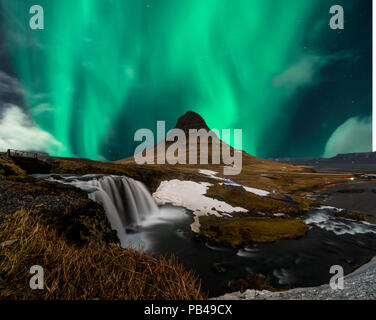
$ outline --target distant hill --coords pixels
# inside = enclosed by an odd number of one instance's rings
[[[329,159],[330,161],[339,162],[348,162],[353,161],[357,163],[371,163],[376,164],[376,152],[367,152],[363,153],[355,153],[343,154],[339,154],[334,157]]]
[[[330,158],[313,157],[291,158],[277,158],[272,160],[282,163],[293,165],[302,165],[313,166],[321,168],[331,168],[344,169],[352,171],[376,171],[376,152],[364,152],[360,153],[339,154],[334,157]]]
[[[272,160],[284,163],[298,164],[319,163],[350,163],[354,161],[356,163],[362,163],[366,164],[367,163],[376,164],[376,152],[364,152],[360,153],[339,154],[334,157],[330,158],[312,157],[290,158],[276,158]]]

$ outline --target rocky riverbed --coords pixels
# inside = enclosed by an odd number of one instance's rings
[[[227,294],[213,299],[214,300],[376,300],[376,256],[368,263],[364,265],[352,273],[344,277],[344,289],[333,290],[329,285],[324,285],[316,287],[306,288],[298,288],[282,292],[276,292],[251,290],[247,290],[244,292],[236,292]]]

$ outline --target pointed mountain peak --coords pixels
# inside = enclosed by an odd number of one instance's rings
[[[175,128],[180,129],[181,129],[186,132],[190,129],[204,129],[209,130],[209,129],[205,121],[199,114],[192,111],[189,111],[179,118],[175,127]]]

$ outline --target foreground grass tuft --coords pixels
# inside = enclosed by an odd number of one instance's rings
[[[20,210],[13,214],[7,216],[1,227],[0,236],[0,299],[133,299],[202,299],[206,298],[201,289],[199,281],[192,273],[187,271],[173,258],[163,258],[158,259],[131,249],[123,249],[115,244],[94,248],[87,245],[82,247],[71,245],[62,237],[58,236],[56,230],[42,222],[36,215],[24,210]],[[44,290],[31,290],[29,286],[31,275],[29,271],[32,265],[41,265],[44,269]]]

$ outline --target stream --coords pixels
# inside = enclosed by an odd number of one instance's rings
[[[333,264],[342,266],[346,274],[366,263],[376,255],[376,225],[335,217],[336,208],[325,206],[313,209],[302,218],[310,228],[305,236],[299,239],[285,240],[268,244],[255,244],[247,248],[233,249],[215,246],[198,241],[189,227],[193,221],[193,214],[184,208],[167,205],[158,208],[153,203],[151,195],[141,183],[127,177],[95,175],[78,176],[74,175],[34,175],[34,177],[74,185],[88,192],[89,198],[102,203],[112,226],[117,231],[123,247],[131,246],[157,257],[172,254],[188,269],[193,269],[201,279],[203,288],[213,297],[232,291],[230,285],[233,280],[244,278],[251,274],[261,273],[266,276],[270,284],[276,288],[301,287],[308,287],[327,284],[333,275],[328,272]]]

